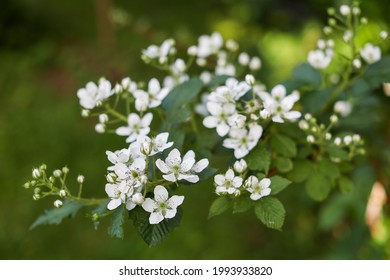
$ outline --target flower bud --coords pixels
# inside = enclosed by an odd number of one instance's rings
[[[361,12],[360,8],[358,7],[353,7],[352,9],[352,13],[355,15],[359,15]]]
[[[250,116],[251,120],[257,121],[259,119],[258,115],[252,113]]]
[[[39,200],[41,198],[40,194],[34,194],[33,196],[33,200]]]
[[[60,200],[56,200],[56,202],[55,200],[53,204],[56,208],[60,208],[63,204],[64,203]]]
[[[255,79],[253,75],[249,74],[248,73],[245,77],[245,79],[246,83],[252,86],[255,84]]]
[[[29,182],[25,182],[27,183],[23,184],[23,186],[25,189],[29,189],[31,187],[31,183]]]
[[[52,183],[56,182],[55,181],[55,178],[52,176],[49,177],[49,182]]]
[[[323,29],[324,34],[329,35],[333,32],[333,29],[329,26],[325,26]]]
[[[202,58],[197,58],[196,62],[198,66],[202,67],[206,66],[207,62],[206,59]]]
[[[312,115],[310,113],[306,113],[304,116],[305,120],[310,121],[312,119]]]
[[[325,134],[325,139],[327,140],[331,140],[332,137],[331,132],[330,134],[329,132]]]
[[[41,177],[41,172],[38,170],[40,169],[34,168],[32,172],[32,177],[35,179],[37,179]]]
[[[383,40],[385,40],[388,36],[388,32],[384,31],[381,31],[379,34],[380,38]]]
[[[386,96],[390,96],[390,83],[383,83],[383,89]]]
[[[39,168],[40,171],[45,171],[47,168],[46,164],[42,164]]]
[[[69,168],[65,166],[65,167],[62,168],[62,172],[65,174],[68,174],[69,172]]]
[[[260,111],[260,115],[262,119],[268,119],[270,116],[270,114],[268,110],[264,109]]]
[[[304,120],[300,120],[298,124],[300,129],[303,130],[307,130],[309,127],[308,123],[306,123],[308,122]]]
[[[97,222],[100,218],[100,217],[98,213],[94,213],[91,217],[91,219],[93,222]]]
[[[37,182],[34,180],[33,179],[30,183],[33,188],[35,186]]]
[[[251,188],[253,184],[254,179],[255,181],[255,176],[251,176],[249,177],[248,177],[246,181],[244,183],[244,187],[247,188]]]
[[[53,176],[57,178],[61,177],[62,175],[62,171],[58,169],[57,169],[53,171]]]
[[[62,198],[66,197],[66,191],[63,189],[62,188],[59,192],[59,196]]]
[[[198,49],[197,46],[193,46],[195,45],[191,46],[190,46],[187,51],[187,54],[191,56],[197,56]]]
[[[351,14],[351,8],[349,6],[345,5],[341,5],[340,8],[340,12],[343,16],[347,16]]]
[[[145,200],[144,196],[140,193],[137,193],[133,195],[132,198],[132,202],[133,202],[138,205],[141,205]]]
[[[260,58],[256,56],[254,57],[250,60],[249,67],[249,69],[253,71],[258,70],[260,69],[262,64]]]
[[[100,134],[103,134],[105,131],[105,125],[101,123],[99,123],[95,125],[95,131]]]
[[[146,156],[149,156],[151,152],[152,148],[151,150],[151,143],[146,141],[147,142],[143,142],[140,147],[140,152]]]
[[[315,139],[313,135],[308,135],[306,139],[308,143],[314,143],[315,141]]]
[[[106,175],[106,178],[107,182],[112,184],[115,183],[116,177],[114,173],[108,173],[110,174]]]
[[[78,175],[77,180],[78,183],[80,184],[84,183],[85,179],[86,178],[82,175]]]
[[[90,111],[86,109],[83,109],[81,112],[81,116],[84,117],[89,117],[90,113]]]
[[[359,59],[354,59],[352,63],[353,65],[356,69],[360,69],[362,65],[361,60]]]
[[[241,173],[245,172],[247,168],[247,164],[245,160],[243,159],[240,160],[235,162],[233,167],[234,169],[237,173]]]
[[[144,175],[140,176],[140,180],[139,178],[141,184],[144,185],[146,185],[148,181],[148,179],[146,175]]]
[[[250,60],[250,58],[248,54],[244,52],[242,52],[238,57],[238,61],[240,65],[245,66],[247,66],[249,64]]]
[[[330,119],[331,123],[333,123],[334,124],[338,122],[338,117],[335,115],[331,115]]]
[[[39,194],[41,191],[42,190],[38,187],[37,186],[34,190],[35,195],[36,194]]]
[[[336,137],[334,141],[334,144],[338,146],[341,144],[341,139],[338,137]]]
[[[336,11],[334,8],[328,8],[327,11],[328,15],[333,16],[331,15],[335,15]]]
[[[229,51],[233,52],[237,51],[239,47],[237,42],[233,40],[230,39],[226,41],[226,47]]]
[[[109,118],[107,114],[100,114],[99,117],[99,122],[103,124],[107,122],[108,122]]]
[[[367,24],[368,23],[368,19],[364,17],[362,17],[360,21],[361,21],[361,24]]]
[[[328,21],[328,24],[331,26],[336,26],[337,24],[336,20],[334,18],[330,18]]]
[[[357,134],[354,134],[353,136],[353,140],[356,144],[357,143],[361,141],[361,136]]]
[[[351,144],[353,139],[352,140],[352,136],[348,136],[350,135],[346,136],[343,138],[343,140],[346,145],[350,145]]]

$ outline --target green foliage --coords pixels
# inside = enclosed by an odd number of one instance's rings
[[[99,226],[100,222],[100,216],[106,212],[107,210],[107,204],[109,203],[110,199],[106,199],[97,207],[91,211],[91,216],[93,223],[94,229],[97,230]]]
[[[306,182],[306,190],[310,197],[317,201],[321,201],[325,200],[328,196],[331,188],[331,183],[329,179],[324,174],[319,172],[315,172],[315,173],[310,174]]]
[[[263,197],[256,203],[255,208],[255,213],[258,219],[267,227],[272,229],[281,230],[284,223],[285,215],[285,210],[283,205],[277,198],[271,197]]]
[[[280,192],[286,188],[290,183],[291,185],[291,181],[277,175],[270,178],[271,182],[271,194],[274,195]]]
[[[177,213],[174,218],[170,219],[165,219],[161,222],[157,224],[150,224],[149,219],[150,213],[146,212],[141,207],[137,207],[129,212],[130,219],[133,219],[133,224],[136,229],[144,241],[151,247],[155,246],[165,239],[172,232],[175,227],[179,226],[182,216],[182,212],[181,207],[177,207]]]
[[[304,159],[300,160],[297,160],[294,162],[293,169],[287,176],[288,179],[295,183],[299,183],[304,182],[313,171],[313,166],[311,162],[311,161]]]
[[[297,150],[296,143],[289,137],[279,133],[276,133],[272,135],[270,143],[273,150],[274,151],[278,154],[282,156],[288,157],[292,157],[296,156],[297,152]]]
[[[196,98],[203,86],[203,82],[198,79],[194,78],[181,84],[175,87],[163,101],[162,106],[170,115],[174,117],[182,108],[184,106],[192,102]]]
[[[47,210],[40,216],[36,219],[34,223],[30,226],[30,230],[40,225],[49,224],[60,224],[64,218],[72,218],[75,216],[79,209],[83,208],[83,203],[76,201],[71,201],[73,202],[66,203],[61,207],[48,210]]]
[[[233,213],[240,213],[248,211],[249,209],[255,205],[255,201],[251,200],[249,196],[245,195],[241,195],[241,196],[234,200],[233,209]]]
[[[293,168],[293,163],[291,159],[283,157],[277,157],[274,162],[275,166],[279,172],[284,173],[286,173],[292,170]]]
[[[345,176],[341,176],[338,180],[338,185],[341,191],[345,193],[347,193],[351,192],[354,188],[354,184],[352,180]]]
[[[221,214],[228,210],[232,205],[232,201],[229,197],[225,196],[221,196],[217,198],[216,198],[210,207],[209,212],[208,218],[210,219],[211,218]]]
[[[124,215],[126,211],[125,206],[126,205],[122,204],[121,205],[114,210],[113,210],[111,226],[108,228],[108,232],[111,237],[119,238],[123,238],[124,236],[123,224],[124,222]]]
[[[263,171],[266,173],[268,173],[270,167],[271,161],[271,157],[270,152],[266,149],[265,145],[259,144],[247,155],[246,159],[249,169],[256,171]]]
[[[293,81],[294,81],[301,85],[319,86],[321,82],[321,75],[318,71],[308,64],[306,63],[305,63],[298,66],[293,70],[292,77]]]

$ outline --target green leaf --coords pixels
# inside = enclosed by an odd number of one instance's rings
[[[255,208],[255,213],[258,219],[267,227],[272,229],[281,230],[284,223],[285,215],[285,210],[282,203],[276,198],[272,197],[263,197],[256,203]]]
[[[321,82],[321,74],[315,69],[311,66],[309,64],[305,63],[298,66],[293,70],[292,76],[293,80],[297,81],[303,85],[308,85],[319,86]]]
[[[108,232],[111,237],[119,238],[123,238],[124,236],[123,226],[124,220],[125,206],[126,205],[122,204],[121,205],[114,210],[113,210],[111,226],[108,228]]]
[[[319,217],[319,227],[324,230],[329,230],[338,224],[345,217],[348,206],[352,203],[353,205],[353,199],[349,196],[336,196],[322,207]]]
[[[274,195],[280,192],[284,189],[292,182],[282,177],[276,175],[270,178],[271,182],[271,187],[270,185],[271,190],[271,194]]]
[[[75,216],[79,209],[83,207],[83,202],[74,201],[73,202],[65,203],[62,207],[53,209],[47,210],[35,220],[35,222],[30,226],[30,230],[34,229],[35,228],[40,225],[49,224],[59,224],[61,223],[63,219],[67,217],[72,218]]]
[[[167,112],[175,114],[174,112],[178,113],[178,109],[194,100],[201,90],[203,86],[203,82],[198,79],[191,79],[175,87],[168,95],[163,101],[162,106],[165,110]]]
[[[312,175],[313,170],[313,166],[311,162],[308,160],[298,160],[294,162],[293,170],[287,175],[287,178],[293,182],[298,183],[300,183],[306,180],[311,173]]]
[[[235,199],[233,206],[233,213],[235,214],[244,212],[248,210],[255,204],[253,200],[251,200],[249,196],[240,195],[237,199]]]
[[[219,76],[214,76],[208,84],[205,85],[208,87],[213,87],[218,86],[224,84],[229,77],[230,76],[224,75],[217,75]]]
[[[149,223],[149,219],[150,213],[144,211],[142,207],[137,207],[129,212],[130,219],[132,219],[135,227],[138,232],[142,238],[148,245],[150,248],[158,244],[168,236],[173,230],[173,229],[179,225],[182,217],[182,212],[181,207],[177,207],[177,212],[174,218],[170,219],[165,219],[159,223],[153,225]]]
[[[282,173],[286,173],[292,170],[293,168],[293,162],[290,160],[292,159],[281,157],[277,157],[274,162],[276,168]]]
[[[323,159],[319,162],[319,166],[318,167],[320,172],[324,174],[329,178],[332,180],[333,180],[337,179],[340,175],[340,171],[338,166],[337,164],[332,162],[328,159]]]
[[[371,88],[379,87],[383,82],[390,82],[390,56],[385,56],[387,57],[384,57],[379,61],[373,64],[369,65],[364,73],[362,78],[371,86]]]
[[[314,114],[322,109],[324,105],[329,99],[331,95],[334,90],[333,88],[328,88],[320,90],[307,92],[303,97],[303,100],[304,108],[307,109],[307,112]]]
[[[347,193],[352,191],[354,188],[354,184],[352,180],[345,176],[341,176],[338,180],[338,185],[340,189],[343,193]]]
[[[343,150],[343,149],[336,146],[334,146],[327,148],[327,151],[331,159],[332,158],[342,160],[349,160],[349,155],[347,151]]]
[[[292,157],[296,156],[297,152],[297,150],[295,142],[290,138],[284,135],[277,133],[272,136],[270,144],[271,144],[272,149],[280,155],[287,157]]]
[[[266,173],[268,173],[270,166],[271,161],[271,157],[270,152],[266,149],[264,145],[260,144],[254,148],[247,156],[245,159],[247,162],[249,169],[257,171],[262,171],[262,170]]]
[[[231,207],[232,203],[231,199],[229,197],[225,196],[221,196],[214,200],[215,201],[211,204],[208,217],[209,219],[213,217],[221,214],[226,211]]]
[[[187,122],[191,117],[192,112],[188,108],[188,106],[183,106],[183,107],[177,110],[171,109],[173,110],[168,111],[166,117],[166,121],[171,124],[177,124],[185,122]]]
[[[306,188],[307,192],[311,198],[317,201],[321,201],[325,200],[328,196],[331,188],[331,183],[327,176],[321,173],[317,172],[316,173],[312,173],[308,178],[307,182],[306,183]]]

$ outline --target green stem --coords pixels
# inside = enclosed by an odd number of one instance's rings
[[[120,120],[126,122],[126,123],[128,122],[127,117],[122,114],[118,112],[114,109],[109,106],[106,106],[107,113],[112,114],[110,115],[114,116]]]

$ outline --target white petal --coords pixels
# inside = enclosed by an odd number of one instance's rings
[[[217,133],[219,136],[223,137],[227,135],[230,129],[230,128],[227,124],[223,122],[224,123],[221,123],[216,127]]]
[[[149,93],[153,94],[151,95],[156,95],[160,90],[160,85],[159,81],[155,78],[153,78],[149,81],[148,85],[148,89]]]
[[[286,95],[286,88],[282,85],[277,85],[272,89],[271,94],[274,99],[277,98],[283,99]]]
[[[221,120],[217,117],[213,116],[208,116],[206,117],[205,117],[203,121],[203,125],[208,128],[215,128],[218,124],[220,121]]]
[[[224,176],[220,174],[219,174],[215,176],[214,177],[214,182],[218,185],[224,185],[225,181],[225,176]]]
[[[163,174],[163,178],[168,181],[173,182],[175,182],[179,179],[172,173],[164,175]]]
[[[167,201],[168,207],[173,208],[171,209],[176,209],[178,206],[182,204],[184,200],[184,196],[179,196],[175,195],[173,196]]]
[[[135,113],[131,113],[130,115],[129,113],[128,119],[128,123],[130,127],[134,125],[135,124],[141,123],[139,122],[141,121],[139,116],[136,114]]]
[[[189,158],[195,158],[195,154],[193,150],[189,150],[183,157],[183,161]]]
[[[175,217],[175,216],[177,212],[176,208],[172,209],[167,209],[165,213],[165,217],[166,219],[170,219],[174,217]]]
[[[157,185],[154,190],[154,195],[156,203],[157,202],[164,202],[168,200],[168,192],[166,188],[160,185]]]
[[[180,152],[177,148],[173,149],[168,155],[166,161],[177,161],[177,160],[181,161]]]
[[[146,167],[146,163],[145,159],[141,158],[136,158],[132,164],[131,167],[135,169],[144,171]]]
[[[244,147],[241,147],[234,150],[234,156],[238,159],[245,157],[249,152],[249,150],[248,149]]]
[[[150,212],[152,213],[156,208],[157,210],[157,205],[155,201],[150,198],[146,198],[142,205],[142,207],[145,211]]]
[[[263,196],[267,196],[271,193],[271,189],[269,188],[267,188],[263,190],[262,189],[261,194]]]
[[[195,171],[193,172],[199,173],[203,171],[209,164],[209,160],[207,159],[203,159],[199,161],[193,166],[192,170]]]
[[[108,196],[111,198],[115,197],[117,192],[118,185],[114,184],[106,184],[105,186],[105,190]]]
[[[142,126],[145,127],[151,126],[150,125],[153,118],[153,114],[149,112],[150,113],[145,114],[143,118],[142,119]]]
[[[228,169],[228,170],[225,175],[226,180],[233,180],[234,176],[234,171],[232,169]]]
[[[188,158],[182,162],[180,168],[180,172],[184,172],[183,173],[190,171],[193,166],[195,162],[195,158]]]
[[[128,127],[123,126],[116,129],[116,134],[120,136],[127,136],[131,134],[132,130]]]
[[[252,193],[250,196],[251,199],[255,201],[261,198],[262,196],[260,194],[256,193]]]
[[[239,188],[242,184],[243,180],[241,177],[235,177],[233,180],[233,185],[235,188]]]
[[[121,205],[122,202],[120,198],[116,198],[118,199],[113,199],[108,203],[107,208],[107,209],[112,210],[116,208]]]
[[[182,179],[187,181],[191,183],[197,183],[199,180],[199,176],[195,175],[182,175],[184,176],[179,176],[179,180],[181,180],[181,177],[183,177]]]
[[[284,113],[284,118],[290,120],[295,120],[301,117],[301,113],[297,111],[292,111]]]
[[[133,209],[138,205],[136,204],[130,200],[126,203],[126,209],[130,211],[131,210]]]
[[[220,104],[219,103],[211,102],[207,102],[206,106],[208,110],[211,113],[209,114],[216,115],[220,115],[222,112],[222,108]]]
[[[272,117],[272,121],[275,122],[280,123],[284,123],[284,121],[281,117],[280,115],[276,115]]]
[[[263,178],[260,182],[259,184],[262,189],[269,188],[269,187],[271,184],[271,180],[268,178]]]
[[[161,212],[154,212],[153,214],[152,212],[149,218],[149,223],[152,224],[157,224],[161,222],[164,218]]]
[[[155,163],[157,167],[162,173],[166,173],[170,172],[170,170],[168,166],[167,166],[165,162],[160,159],[157,159]]]
[[[110,151],[106,151],[106,154],[109,161],[114,164],[117,162],[117,158],[118,158],[116,154]]]

